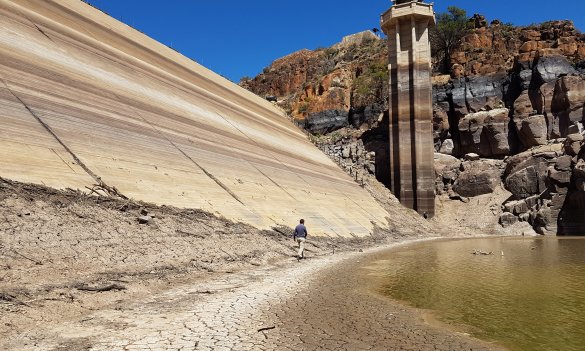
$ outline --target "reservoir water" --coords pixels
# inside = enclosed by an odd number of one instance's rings
[[[465,332],[482,339],[495,342],[512,350],[585,350],[585,239],[575,238],[515,238],[503,238],[469,239],[418,243],[392,251],[386,258],[369,267],[380,282],[380,292],[413,306],[430,311],[431,319],[458,331]],[[487,254],[472,254],[476,250]]]

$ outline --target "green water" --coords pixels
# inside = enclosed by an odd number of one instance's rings
[[[488,239],[471,239],[421,243],[393,251],[387,258],[378,262],[376,271],[383,276],[383,293],[419,308],[431,310],[440,321],[485,340],[494,341],[513,350],[585,350],[585,239],[565,238],[492,238]],[[492,251],[493,255],[472,255],[473,250]]]

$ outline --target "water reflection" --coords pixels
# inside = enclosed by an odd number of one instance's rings
[[[382,292],[420,308],[434,310],[442,321],[458,327],[465,326],[465,330],[481,338],[497,341],[513,349],[524,350],[585,350],[585,239],[565,238],[539,238],[509,238],[461,240],[423,243],[394,251],[372,268],[378,276],[383,276]],[[490,255],[472,255],[474,249],[493,253]]]

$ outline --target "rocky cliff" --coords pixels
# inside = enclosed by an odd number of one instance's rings
[[[585,35],[579,32],[570,21],[554,21],[520,28],[494,20],[489,25],[483,16],[475,15],[469,20],[473,27],[463,38],[461,46],[452,54],[450,72],[442,73],[437,62],[433,79],[433,105],[434,139],[436,152],[454,157],[445,165],[440,162],[437,171],[437,194],[460,200],[492,193],[503,186],[510,194],[497,211],[500,223],[505,226],[518,222],[527,222],[539,233],[577,233],[585,229],[576,218],[585,218],[579,201],[583,186],[579,170],[585,151],[581,151],[585,100]],[[384,41],[369,31],[345,37],[342,42],[328,49],[303,50],[276,61],[257,77],[243,81],[241,85],[262,96],[276,96],[277,103],[288,111],[291,117],[313,134],[323,150],[358,180],[373,176],[383,183],[387,183],[387,120],[383,117],[387,106],[387,48]]]

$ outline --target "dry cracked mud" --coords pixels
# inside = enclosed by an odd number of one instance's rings
[[[495,346],[425,324],[419,312],[377,295],[370,285],[364,283],[362,267],[376,254],[345,253],[300,261],[291,259],[274,266],[241,273],[227,274],[197,283],[170,290],[149,298],[113,308],[107,308],[80,319],[60,324],[51,328],[21,336],[28,343],[17,348],[24,350],[272,350],[496,350]]]
[[[401,220],[404,231],[379,231],[370,239],[311,238],[307,260],[298,261],[292,257],[296,250],[287,228],[263,231],[202,212],[108,198],[93,197],[74,191],[62,191],[0,179],[0,350],[365,350],[467,350],[493,349],[497,347],[467,337],[427,325],[419,312],[378,295],[360,267],[376,254],[359,253],[362,249],[429,237],[431,232],[405,216]],[[154,216],[152,223],[142,226],[136,219],[145,211]]]

